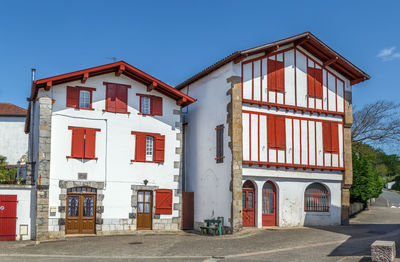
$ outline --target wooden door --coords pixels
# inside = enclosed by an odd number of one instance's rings
[[[254,202],[255,191],[253,183],[250,181],[246,181],[244,185],[243,184],[242,198],[243,226],[246,227],[254,227],[255,225],[255,200]]]
[[[0,195],[0,241],[14,241],[16,238],[16,230],[17,208],[17,195]]]
[[[152,191],[138,191],[137,200],[137,229],[140,230],[151,230],[152,228]]]
[[[186,230],[190,230],[194,228],[194,192],[183,192],[182,197],[182,229]]]
[[[75,190],[72,192],[68,192],[67,197],[67,202],[66,219],[65,228],[66,234],[95,234],[95,217],[96,197],[96,193],[88,192],[84,189],[80,188],[80,190]]]
[[[262,214],[262,225],[265,226],[276,226],[276,202],[277,204],[276,197],[276,188],[274,184],[269,181],[264,184],[263,188],[262,201],[263,199]]]

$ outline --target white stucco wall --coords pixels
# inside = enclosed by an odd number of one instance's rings
[[[35,213],[36,192],[32,186],[18,185],[0,185],[0,195],[17,195],[17,209],[16,232],[16,240],[28,240],[34,237],[35,228],[36,211]],[[27,234],[21,234],[20,230],[22,226],[27,226]]]
[[[7,161],[9,165],[16,165],[18,160],[25,154],[28,152],[28,135],[24,133],[25,117],[0,117],[0,155],[7,157]]]
[[[210,218],[224,217],[224,222],[226,226],[230,225],[232,194],[229,189],[231,180],[231,163],[232,159],[231,150],[229,147],[230,138],[228,135],[227,112],[227,106],[231,99],[227,92],[232,85],[226,81],[232,74],[232,68],[231,64],[227,64],[198,81],[183,89],[181,91],[196,99],[196,103],[190,105],[182,111],[187,113],[188,123],[185,132],[185,159],[186,191],[190,192],[194,192],[194,221],[198,223]],[[216,126],[224,124],[224,159],[223,163],[216,163]]]
[[[50,96],[54,101],[52,114],[50,179],[49,198],[49,208],[60,206],[59,195],[61,191],[59,184],[59,180],[78,181],[78,173],[87,173],[87,181],[105,182],[104,198],[103,202],[104,208],[103,219],[127,219],[132,211],[131,202],[131,185],[144,185],[143,181],[147,179],[149,186],[157,186],[161,189],[179,189],[179,182],[174,181],[174,175],[179,175],[179,168],[174,168],[174,161],[180,161],[180,156],[176,152],[176,148],[181,146],[177,136],[181,131],[180,127],[175,124],[180,121],[180,114],[173,114],[173,110],[181,110],[175,100],[156,91],[147,92],[146,86],[123,75],[117,77],[113,73],[88,78],[84,85],[80,81],[70,82],[66,84],[54,86],[47,92],[41,89],[38,96]],[[131,162],[135,155],[134,138],[130,131],[138,131],[165,135],[165,160],[163,164]],[[68,130],[68,126],[73,126],[102,129],[96,133],[96,149],[95,154],[98,160],[67,159],[71,154],[71,147],[72,131]],[[131,85],[128,89],[128,114],[124,114],[104,112],[105,106],[106,88],[102,81]],[[87,110],[80,110],[66,107],[66,86],[81,86],[97,88],[93,93],[93,111]],[[139,97],[136,93],[155,95],[163,98],[163,116],[146,116],[138,115],[139,109]],[[171,215],[161,215],[161,219],[166,218],[179,217],[179,211],[174,209]],[[179,197],[173,194],[173,203],[179,203]],[[49,218],[60,218],[58,208],[56,214]],[[49,230],[56,230],[54,227]]]

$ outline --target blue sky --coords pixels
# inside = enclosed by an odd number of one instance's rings
[[[283,38],[306,31],[310,31],[327,44],[373,77],[372,80],[354,86],[353,102],[357,107],[378,99],[399,100],[400,96],[398,78],[400,71],[400,20],[397,15],[400,8],[400,1],[388,1],[384,3],[376,1],[192,1],[59,1],[0,1],[0,102],[10,102],[27,108],[26,98],[30,93],[30,68],[37,68],[37,79],[112,62],[111,57],[123,60],[171,85],[175,85],[232,52]]]

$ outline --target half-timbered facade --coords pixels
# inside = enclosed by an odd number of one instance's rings
[[[187,107],[184,112],[187,116],[185,131],[186,150],[185,155],[186,190],[195,192],[195,223],[199,224],[205,219],[212,217],[224,217],[225,225],[237,230],[244,226],[260,227],[269,226],[330,225],[346,223],[349,203],[349,191],[352,181],[350,128],[352,123],[351,90],[353,85],[368,79],[367,75],[310,33],[302,34],[268,44],[234,53],[206,69],[179,85],[177,89],[197,99],[197,103]],[[222,129],[224,134],[215,133]]]
[[[155,78],[120,60],[114,63],[38,80],[33,83],[26,128],[30,135],[29,154],[31,165],[32,182],[37,186],[37,204],[36,235],[37,239],[62,236],[66,234],[102,234],[126,232],[142,229],[152,230],[179,230],[181,221],[181,191],[180,182],[181,146],[181,108],[195,101],[195,100]]]

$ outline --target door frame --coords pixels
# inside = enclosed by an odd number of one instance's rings
[[[265,181],[261,190],[261,195],[262,193],[261,199],[262,203],[261,208],[261,224],[263,227],[266,226],[278,226],[278,209],[279,211],[278,202],[278,188],[276,184],[272,181],[270,180],[266,180],[268,181]],[[272,185],[273,186],[274,196],[274,216],[275,221],[274,225],[264,225],[264,215],[263,211],[264,197],[264,187],[267,183]]]
[[[79,234],[88,234],[90,233],[82,233],[82,222],[78,222],[79,224],[79,228],[78,233],[69,233],[67,229],[68,217],[68,211],[69,207],[68,202],[68,197],[71,196],[77,196],[79,197],[78,204],[78,220],[82,220],[83,218],[83,197],[88,196],[92,196],[94,197],[93,210],[93,225],[94,223],[93,229],[93,233],[90,234],[97,234],[96,233],[96,215],[97,195],[97,191],[95,192],[67,192],[66,199],[66,203],[65,224],[65,233],[66,235]]]
[[[139,230],[152,230],[153,226],[153,203],[154,199],[153,195],[154,191],[153,190],[143,189],[139,189],[141,190],[137,190],[136,195],[137,193],[136,210],[136,229]],[[139,192],[144,192],[143,199],[144,201],[145,199],[145,194],[146,192],[150,192],[150,228],[140,228],[138,227],[139,215],[138,209],[139,203],[139,197],[138,199]],[[145,203],[147,202],[143,202],[141,203]],[[143,205],[143,209],[144,211],[144,207]]]
[[[242,201],[242,218],[243,222],[242,223],[243,227],[255,227],[256,225],[256,213],[257,215],[256,208],[256,190],[255,183],[250,180],[247,180],[243,183],[242,188],[242,198],[243,196],[243,192],[246,192],[246,198],[247,198],[248,197],[248,193],[251,192],[253,193],[253,197],[252,201],[253,206],[252,210],[253,214],[253,218],[252,225],[244,225],[244,213],[245,209],[249,209],[243,207],[243,198]],[[246,199],[245,203],[246,203],[246,207],[248,206],[248,202],[247,199]],[[251,187],[247,187],[250,183]]]

